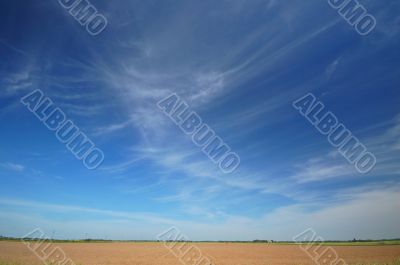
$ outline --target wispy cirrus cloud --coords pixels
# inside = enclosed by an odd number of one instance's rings
[[[4,167],[3,168],[17,172],[23,172],[25,170],[25,166],[20,164],[9,162],[2,162],[4,163],[0,163],[0,166]]]
[[[345,192],[338,195],[336,202],[318,206],[318,202],[286,206],[264,214],[260,217],[254,218],[246,216],[229,214],[219,211],[215,212],[193,206],[185,211],[193,215],[208,216],[209,220],[198,221],[173,218],[150,213],[107,210],[78,206],[58,204],[53,204],[4,198],[0,198],[0,206],[11,206],[15,208],[31,208],[50,213],[66,213],[70,214],[76,212],[83,214],[80,221],[74,221],[60,222],[44,216],[36,216],[28,211],[22,216],[15,216],[15,212],[7,212],[1,220],[20,222],[26,217],[37,221],[34,222],[45,224],[46,229],[57,229],[60,238],[68,238],[79,233],[75,228],[78,223],[80,227],[86,227],[86,223],[96,224],[100,222],[107,222],[108,232],[113,233],[118,230],[119,224],[124,224],[125,235],[117,233],[119,238],[129,238],[139,231],[131,228],[140,224],[140,231],[146,231],[142,239],[154,239],[155,235],[151,232],[157,228],[173,225],[178,226],[182,229],[191,231],[190,236],[192,240],[253,240],[259,238],[286,240],[290,240],[295,236],[311,226],[314,230],[318,230],[324,238],[337,239],[349,239],[363,237],[372,239],[393,238],[394,234],[400,232],[397,223],[400,217],[398,211],[392,211],[399,206],[399,185],[388,184],[361,189],[349,189]],[[98,231],[88,227],[85,231],[90,232],[92,237],[96,236],[105,237]],[[203,231],[210,231],[213,236],[205,235]],[[93,219],[93,214],[103,216]],[[382,223],[382,215],[388,217]],[[285,225],[285,230],[276,229]],[[347,203],[343,204],[343,198],[347,198]],[[6,228],[10,225],[1,224]],[[127,224],[132,223],[132,227]]]
[[[330,179],[334,179],[353,176],[357,175],[353,168],[349,164],[344,161],[340,161],[332,162],[332,158],[322,158],[320,157],[311,159],[302,164],[295,166],[296,170],[295,175],[291,177],[299,183],[303,183],[319,181],[325,181]]]

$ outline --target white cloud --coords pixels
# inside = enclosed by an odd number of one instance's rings
[[[326,70],[327,79],[329,80],[335,72],[340,62],[340,58],[341,60],[340,56],[339,58],[335,60],[330,64],[328,66]]]
[[[334,160],[331,156],[332,153],[330,153],[323,157],[319,157],[310,159],[306,162],[302,164],[296,165],[296,173],[291,177],[299,183],[304,183],[327,180],[335,178],[344,177],[348,177],[357,174],[353,166],[343,159],[339,160],[338,158]]]
[[[315,206],[319,203],[307,204],[300,204],[282,207],[257,218],[229,215],[222,213],[216,213],[224,218],[220,221],[214,221],[215,214],[204,209],[193,206],[186,210],[194,214],[206,215],[211,221],[193,221],[169,218],[154,214],[103,210],[74,206],[50,204],[18,200],[0,199],[0,205],[12,205],[15,209],[19,207],[36,208],[35,212],[59,212],[68,213],[72,212],[93,213],[109,218],[105,220],[97,218],[93,221],[91,217],[84,218],[79,221],[74,220],[59,222],[27,212],[22,213],[10,212],[3,212],[0,224],[0,233],[7,234],[13,233],[17,227],[19,231],[24,231],[23,227],[41,227],[51,230],[55,228],[66,237],[71,238],[84,231],[88,231],[93,235],[104,237],[104,227],[106,223],[107,231],[116,238],[131,239],[143,239],[155,239],[157,231],[161,232],[170,226],[176,226],[193,240],[250,240],[259,239],[292,240],[293,237],[311,227],[326,240],[346,240],[354,238],[371,239],[396,238],[400,237],[400,228],[398,224],[400,217],[400,189],[399,185],[372,187],[364,189],[349,189],[342,194],[338,194],[338,202],[334,204],[323,204],[316,210]],[[123,223],[124,235],[118,232]],[[346,199],[346,203],[343,203],[342,199]]]
[[[23,172],[25,168],[25,166],[24,165],[8,162],[4,162],[6,163],[2,163],[0,164],[3,168],[7,168],[6,169],[18,172]]]

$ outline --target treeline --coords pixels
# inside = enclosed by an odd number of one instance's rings
[[[182,240],[176,241],[179,242],[202,243],[255,243],[278,244],[283,244],[306,243],[310,243],[307,241],[300,241],[296,242],[292,241],[286,241],[264,240],[257,239],[250,241],[234,241],[216,240],[202,241]],[[121,240],[99,239],[54,239],[46,238],[46,240],[54,242],[89,242],[95,243],[102,242],[138,242],[136,243],[145,242],[149,242],[147,243],[156,242],[164,242],[159,240]],[[341,240],[325,240],[320,242],[327,243],[354,243],[383,242],[400,241],[400,237],[396,239],[383,239],[379,240],[365,239]],[[22,238],[14,237],[0,236],[0,240],[7,241],[34,241],[45,240],[42,238]],[[167,240],[167,242],[176,242],[173,240]]]

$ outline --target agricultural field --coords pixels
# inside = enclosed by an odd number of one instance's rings
[[[142,243],[57,243],[53,246],[60,247],[66,254],[77,265],[166,265],[185,264],[190,265],[190,263],[181,263],[179,259],[167,248],[161,243],[152,242]],[[239,243],[195,243],[202,253],[212,261],[212,264],[223,265],[310,265],[315,264],[310,257],[297,245],[269,244]],[[332,247],[337,253],[342,258],[349,264],[390,264],[396,265],[400,264],[400,245],[388,245],[378,246],[336,246]],[[38,265],[43,263],[21,242],[4,241],[0,243],[0,265]]]

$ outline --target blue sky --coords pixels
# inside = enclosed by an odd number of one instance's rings
[[[326,239],[381,238],[400,238],[400,173],[399,44],[400,3],[396,1],[361,1],[378,22],[376,28],[369,36],[361,36],[323,0],[300,1],[252,0],[158,1],[94,0],[90,2],[108,19],[108,28],[98,36],[91,36],[55,1],[15,1],[1,1],[0,50],[2,61],[0,65],[0,181],[0,235],[22,236],[38,227],[58,238],[155,239],[158,234],[174,224],[192,240],[244,240],[263,239],[288,240],[310,227]],[[377,156],[377,166],[366,175],[358,173],[292,105],[293,101],[311,91]],[[96,171],[85,168],[32,113],[20,103],[20,98],[39,88],[104,151],[105,161]],[[180,95],[201,117],[241,158],[240,168],[232,174],[224,174],[156,106],[156,102],[172,93]]]

